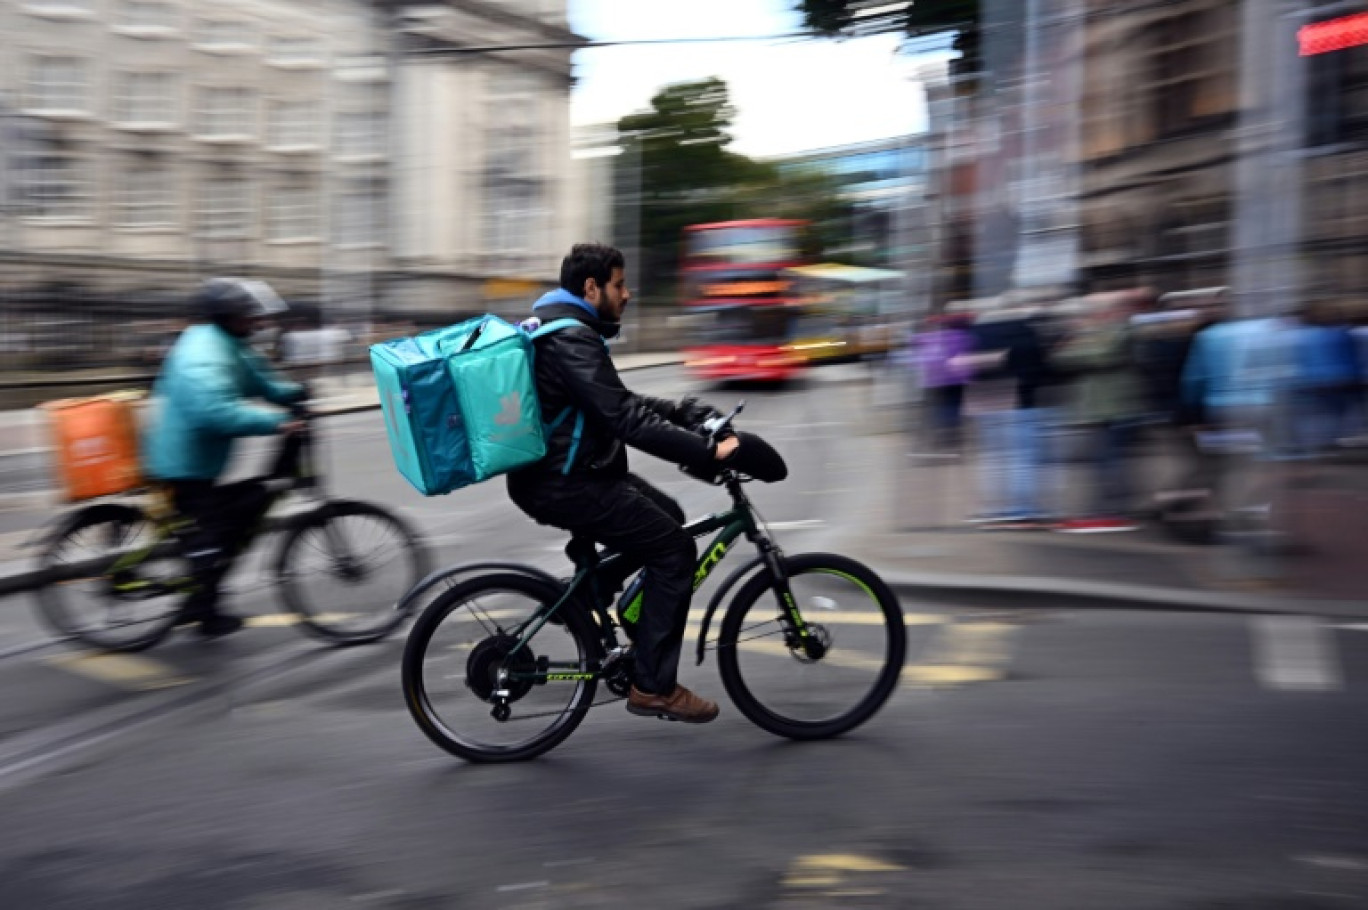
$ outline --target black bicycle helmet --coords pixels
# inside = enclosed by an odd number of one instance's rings
[[[229,277],[217,277],[203,281],[195,296],[195,309],[205,318],[221,326],[235,318],[275,316],[288,311],[288,306],[268,284],[262,281]]]

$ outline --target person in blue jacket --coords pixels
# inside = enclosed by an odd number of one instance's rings
[[[152,391],[152,415],[144,441],[144,465],[148,477],[169,487],[178,513],[191,522],[183,543],[196,584],[181,610],[184,622],[198,622],[201,634],[211,638],[239,630],[242,619],[219,611],[219,586],[243,543],[269,507],[272,496],[263,480],[258,479],[218,485],[238,437],[283,434],[286,438],[271,476],[293,475],[304,425],[286,410],[255,403],[256,398],[281,407],[307,399],[305,386],[278,378],[252,346],[252,336],[261,334],[287,306],[265,282],[228,278],[206,280],[195,297],[195,309],[202,322],[186,328],[169,351]]]

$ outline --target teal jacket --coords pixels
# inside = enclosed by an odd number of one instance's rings
[[[248,403],[247,398],[262,398],[281,406],[304,398],[304,386],[280,379],[250,345],[212,324],[201,324],[185,329],[168,354],[153,388],[150,417],[143,435],[143,461],[147,476],[159,480],[214,480],[225,470],[236,437],[270,435],[291,418],[287,412]]]

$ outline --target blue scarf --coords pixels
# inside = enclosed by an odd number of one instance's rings
[[[543,295],[534,305],[533,310],[546,306],[561,304],[568,304],[582,309],[597,321],[600,317],[597,310],[590,304],[582,298],[562,289],[558,288]]]

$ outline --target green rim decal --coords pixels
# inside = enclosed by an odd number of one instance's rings
[[[830,574],[844,578],[855,584],[860,588],[874,601],[878,603],[879,599],[875,593],[863,582],[859,579],[845,572],[839,570],[822,568],[814,568],[806,571],[824,574]]]

